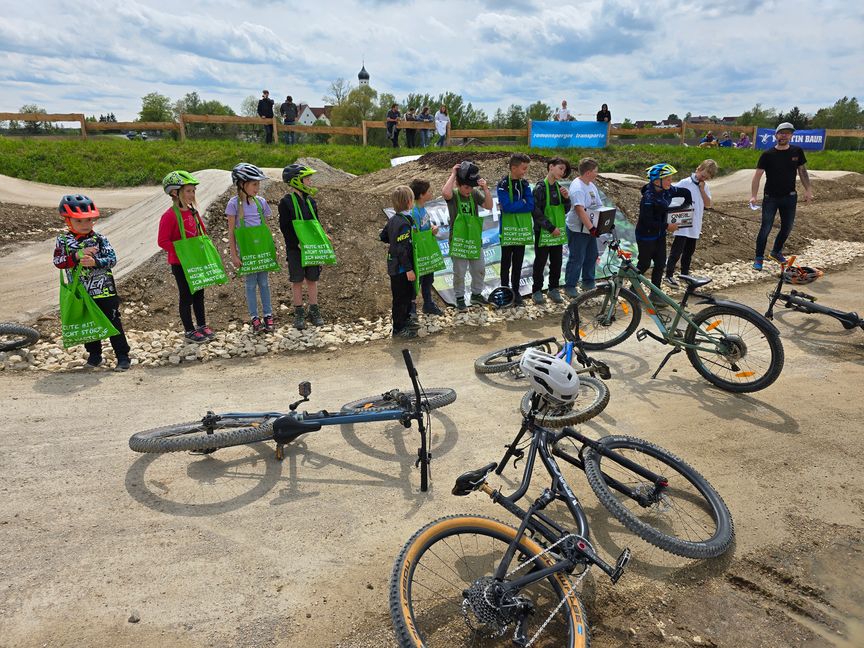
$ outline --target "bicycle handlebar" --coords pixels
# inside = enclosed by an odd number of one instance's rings
[[[417,372],[412,359],[409,349],[403,349],[402,354],[405,365],[412,383],[415,394],[414,413],[419,416],[420,411],[421,393],[419,383],[417,377]]]

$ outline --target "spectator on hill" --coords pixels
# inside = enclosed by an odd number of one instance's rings
[[[417,120],[423,122],[433,122],[434,118],[430,111],[428,106],[423,106],[421,111],[417,116]],[[419,131],[420,135],[420,146],[426,148],[431,140],[432,130],[425,128]]]
[[[398,108],[398,104],[393,103],[387,114],[386,119],[387,137],[391,141],[394,148],[398,148],[398,139],[400,130],[398,127],[398,123],[401,116]]]
[[[569,121],[572,119],[567,104],[567,100],[562,100],[560,108],[556,112],[554,117],[555,121],[562,121],[560,122]]]
[[[603,103],[601,109],[596,116],[596,121],[600,122],[604,122],[611,123],[611,113],[608,108],[607,104]]]
[[[447,139],[447,135],[448,127],[450,123],[450,119],[448,115],[448,111],[446,105],[441,105],[439,110],[435,116],[435,121],[436,131],[439,135],[439,139],[435,145],[439,147],[443,147]]]
[[[710,148],[717,147],[717,140],[713,133],[710,129],[700,141],[699,146],[701,148]]]
[[[733,147],[733,143],[729,132],[723,132],[720,140],[718,146],[721,147],[729,147],[729,148]]]
[[[414,148],[416,140],[416,130],[411,128],[406,128],[406,144],[408,148]],[[405,115],[405,121],[409,121],[414,122],[418,121],[414,108],[408,108]]]
[[[735,144],[736,148],[750,148],[751,144],[749,137],[746,133],[742,132],[739,139]]]
[[[257,108],[257,115],[262,118],[272,119],[274,116],[273,108],[274,104],[274,100],[269,97],[269,90],[262,90],[262,98],[259,100]],[[265,143],[269,144],[273,142],[273,123],[265,125]]]
[[[292,96],[287,96],[286,101],[281,104],[279,111],[285,125],[290,126],[295,124],[298,114],[298,107],[293,101]],[[285,143],[290,145],[296,143],[296,132],[288,130],[285,134]]]

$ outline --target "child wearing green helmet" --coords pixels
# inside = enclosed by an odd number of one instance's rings
[[[171,172],[164,177],[162,183],[164,192],[172,199],[172,205],[161,215],[158,232],[158,245],[167,252],[169,265],[178,287],[179,299],[179,314],[184,327],[184,337],[191,342],[202,343],[212,339],[216,333],[206,324],[203,289],[191,292],[179,259],[174,249],[174,242],[183,238],[175,209],[179,211],[187,238],[199,236],[199,229],[204,232],[204,226],[198,213],[195,193],[198,180],[187,171],[177,170]],[[193,311],[197,327],[193,322]]]

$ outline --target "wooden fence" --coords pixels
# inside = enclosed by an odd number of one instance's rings
[[[19,113],[0,112],[0,121],[65,122],[78,122],[80,126],[80,137],[85,140],[90,132],[123,130],[128,131],[154,131],[158,130],[177,131],[182,142],[186,139],[186,125],[198,123],[211,124],[236,124],[273,126],[274,142],[278,142],[279,133],[288,131],[315,134],[360,136],[363,146],[368,145],[368,130],[373,129],[386,129],[386,121],[363,121],[361,126],[327,126],[283,125],[278,117],[270,118],[235,116],[181,114],[176,122],[100,122],[86,121],[84,114],[74,113],[65,114]],[[679,128],[614,128],[607,124],[607,143],[612,144],[614,138],[649,135],[660,138],[673,134],[684,145],[687,130],[692,130],[699,134],[711,130],[735,134],[746,133],[755,141],[757,126],[738,126],[721,123],[702,123],[682,122]],[[448,122],[446,143],[455,138],[498,138],[502,137],[531,138],[532,124],[530,119],[526,129],[451,129]],[[864,138],[864,129],[826,129],[826,137],[840,137]],[[397,127],[401,130],[435,130],[434,122],[400,121]]]

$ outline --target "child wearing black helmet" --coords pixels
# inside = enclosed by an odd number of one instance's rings
[[[310,176],[317,171],[301,164],[291,164],[283,169],[282,179],[288,186],[288,192],[280,201],[278,208],[280,217],[279,224],[285,240],[290,283],[292,283],[292,301],[295,317],[293,325],[298,330],[305,329],[307,319],[316,327],[324,324],[318,304],[318,283],[321,272],[321,265],[303,267],[300,242],[292,223],[296,220],[319,220],[317,205],[313,197],[318,190],[310,185]],[[308,314],[303,307],[303,288],[305,282],[309,305]]]
[[[127,371],[131,365],[129,355],[130,347],[124,333],[120,317],[119,302],[112,270],[116,263],[116,253],[105,236],[94,231],[93,227],[100,213],[91,199],[82,195],[65,195],[59,204],[59,211],[69,230],[57,237],[53,260],[55,267],[66,271],[70,282],[73,268],[82,267],[80,279],[88,293],[119,333],[109,338],[116,357],[116,371]],[[95,340],[84,344],[89,355],[85,367],[90,368],[98,367],[102,362],[102,340]]]

